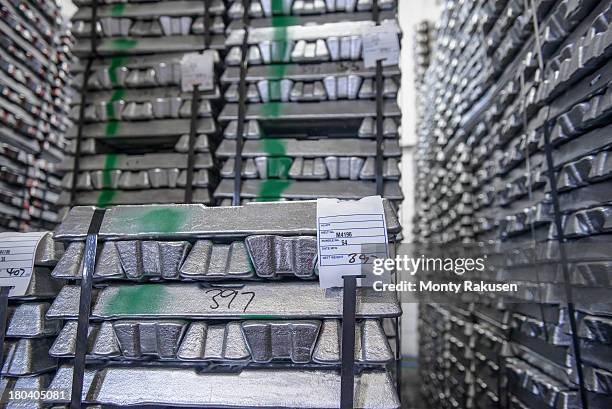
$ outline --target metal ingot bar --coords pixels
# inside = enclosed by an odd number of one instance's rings
[[[144,403],[158,405],[213,407],[241,408],[246,407],[273,407],[296,408],[307,406],[325,408],[340,407],[340,373],[335,371],[280,369],[243,370],[239,373],[198,373],[195,369],[109,366],[98,370],[87,370],[84,377],[83,402],[125,406],[137,405]],[[369,370],[363,372],[355,377],[355,408],[395,409],[400,407],[393,382],[389,374],[384,371]],[[69,391],[73,374],[72,367],[61,366],[49,388]],[[55,402],[66,403],[71,399],[67,396]]]
[[[218,319],[247,318],[255,315],[281,319],[307,319],[319,317],[340,317],[342,313],[342,295],[340,289],[321,289],[318,284],[305,282],[289,283],[280,282],[273,285],[262,283],[248,283],[239,288],[223,286],[214,286],[202,287],[191,284],[160,284],[110,285],[101,289],[95,297],[91,315],[93,319],[165,318]],[[401,312],[395,293],[377,292],[368,288],[359,288],[357,296],[357,317],[397,317]],[[65,286],[56,298],[47,313],[49,319],[74,319],[78,314],[79,286]],[[150,302],[141,302],[144,298]]]
[[[142,238],[149,239],[170,239],[175,240],[201,238],[226,237],[243,238],[250,235],[265,234],[294,235],[316,235],[316,201],[256,203],[232,207],[213,207],[209,208],[199,205],[150,205],[113,207],[107,210],[99,234],[101,241],[109,238],[134,239]],[[61,240],[84,239],[94,211],[93,207],[81,206],[72,208],[60,226],[56,229],[54,239]],[[398,234],[401,228],[395,212],[387,200],[383,200],[386,224],[389,234]],[[170,217],[170,224],[164,219]]]

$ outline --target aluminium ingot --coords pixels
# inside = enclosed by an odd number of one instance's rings
[[[90,324],[88,339],[88,356],[93,359],[108,359],[125,361],[145,359],[150,356],[167,361],[214,362],[220,364],[285,362],[319,364],[340,364],[341,325],[339,320],[293,320],[289,321],[263,320],[231,321],[227,323],[217,323],[211,321],[159,320],[119,320]],[[357,363],[372,364],[389,362],[393,357],[379,320],[367,319],[357,322],[355,358]],[[49,352],[51,356],[60,358],[73,357],[75,352],[77,321],[68,321],[55,341]]]
[[[242,408],[247,407],[273,407],[296,408],[308,406],[322,408],[334,408],[340,406],[340,374],[336,371],[285,369],[271,369],[243,370],[238,373],[198,373],[194,369],[112,366],[86,370],[82,402],[126,406],[144,404],[183,406]],[[356,376],[355,383],[355,408],[395,409],[400,407],[392,379],[386,371],[374,370],[367,370]],[[61,366],[51,384],[49,389],[71,390],[73,367]],[[69,395],[55,402],[66,403],[71,399]]]
[[[239,287],[219,285],[198,286],[191,283],[169,284],[111,284],[94,293],[91,319],[170,318],[215,319],[247,318],[255,316],[264,316],[275,319],[301,319],[342,317],[342,290],[337,288],[324,290],[320,288],[317,283],[303,282],[280,282],[273,285],[266,283],[246,283]],[[397,317],[402,313],[395,293],[377,292],[370,288],[359,288],[357,294],[357,305],[356,316],[360,318],[377,317]],[[47,312],[47,319],[75,319],[78,315],[78,303],[80,290],[78,286],[66,285],[60,292]]]

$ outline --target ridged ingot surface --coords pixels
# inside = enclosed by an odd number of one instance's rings
[[[175,407],[223,407],[228,408],[261,407],[300,408],[337,408],[340,404],[340,373],[335,371],[267,369],[255,370],[244,370],[239,373],[198,373],[193,369],[172,368],[132,367],[111,366],[98,370],[87,370],[84,378],[83,401],[87,403],[97,403],[122,406],[135,405],[171,405]],[[355,377],[355,408],[384,409],[400,408],[393,381],[386,371],[363,371]],[[72,368],[64,365],[58,371],[49,388],[70,391],[72,376]],[[70,401],[68,396],[58,403]]]
[[[6,330],[6,336],[14,338],[35,338],[55,335],[60,329],[59,323],[51,321],[45,320],[45,315],[51,304],[47,302],[28,302],[19,304],[14,307],[10,307],[9,318]]]
[[[341,325],[339,320],[259,320],[233,321],[218,324],[212,321],[156,320],[119,320],[90,324],[88,336],[88,356],[100,359],[137,360],[152,356],[160,359],[184,361],[213,361],[218,363],[288,361],[295,363],[340,364]],[[379,320],[367,319],[356,323],[356,337],[355,361],[368,364],[389,362],[393,356]],[[77,321],[68,321],[55,341],[49,352],[51,356],[62,358],[75,356]]]
[[[257,203],[231,207],[205,207],[201,205],[164,205],[116,206],[107,210],[99,234],[100,239],[158,239],[171,238],[175,240],[183,238],[240,237],[259,234],[301,235],[316,235],[316,201]],[[83,239],[87,232],[94,211],[93,207],[79,206],[71,209],[67,217],[56,230],[54,236],[56,240]],[[398,234],[401,228],[396,214],[387,200],[383,200],[387,228],[390,234]]]
[[[282,319],[336,318],[342,316],[342,290],[337,288],[333,289],[321,289],[317,283],[293,282],[270,285],[265,283],[250,283],[238,288],[226,286],[215,286],[203,287],[190,284],[156,284],[110,285],[95,293],[91,316],[95,319],[142,318],[181,318],[202,319],[259,318]],[[368,288],[359,288],[357,294],[356,315],[361,318],[376,317],[395,317],[402,313],[395,293],[387,292],[377,292]],[[77,317],[80,286],[65,286],[56,298],[47,314],[47,318],[71,319]]]

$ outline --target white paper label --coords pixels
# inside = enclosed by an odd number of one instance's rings
[[[8,297],[25,295],[32,275],[37,247],[41,239],[47,232],[34,232],[30,233],[0,233],[0,286],[12,286]]]
[[[382,60],[382,66],[397,65],[399,62],[399,56],[400,50],[399,37],[397,31],[384,26],[376,26],[363,35],[363,51],[364,63],[367,68],[376,66],[376,61]]]
[[[183,92],[189,92],[193,90],[195,86],[199,85],[201,90],[209,91],[214,89],[214,52],[211,50],[207,50],[202,53],[189,53],[184,55],[181,61],[181,86]]]
[[[371,273],[373,260],[377,258],[386,258],[388,254],[388,246],[387,231],[382,200],[381,196],[371,196],[355,201],[340,201],[336,199],[317,199],[317,234],[319,281],[322,288],[343,287],[343,275],[358,275]],[[358,279],[359,286],[362,280]]]

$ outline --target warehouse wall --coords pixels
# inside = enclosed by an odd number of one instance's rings
[[[409,243],[412,239],[412,220],[414,213],[414,152],[417,140],[416,129],[417,114],[416,109],[417,100],[414,82],[414,48],[413,44],[415,24],[423,20],[436,21],[440,11],[439,0],[400,0],[399,5],[399,20],[403,35],[401,46],[402,50],[400,66],[402,72],[401,93],[399,97],[402,111],[402,133],[400,142],[403,148],[402,163],[402,188],[405,199],[402,205],[401,214],[401,220],[403,228],[404,240]],[[403,309],[404,313],[402,317],[402,355],[410,357],[416,356],[418,352],[417,337],[417,304],[404,304]]]

